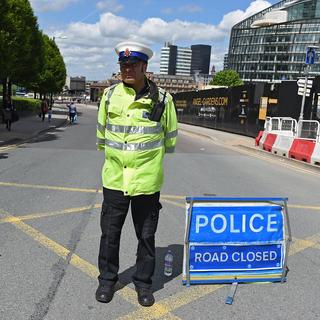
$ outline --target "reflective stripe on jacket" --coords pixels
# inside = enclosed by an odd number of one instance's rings
[[[128,87],[121,83],[113,87],[106,89],[101,99],[98,116],[97,135],[97,142],[98,150],[105,150],[105,162],[102,171],[102,181],[105,188],[123,191],[125,195],[151,194],[160,191],[163,181],[163,163],[164,153],[173,152],[176,144],[177,130],[177,120],[175,108],[171,95],[167,94],[165,101],[165,109],[160,122],[151,121],[147,118],[152,109],[153,105],[151,98],[145,96],[135,101],[136,94],[133,88]],[[159,88],[160,98],[163,94],[163,90]]]

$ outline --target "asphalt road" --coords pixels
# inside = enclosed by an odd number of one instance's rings
[[[165,184],[162,191],[162,206],[157,236],[157,265],[154,280],[154,289],[157,304],[150,308],[143,308],[138,305],[131,281],[136,248],[136,242],[130,214],[125,224],[122,236],[120,262],[120,288],[111,304],[102,304],[95,301],[94,295],[97,285],[97,260],[100,231],[99,227],[100,205],[102,201],[100,178],[103,154],[95,151],[96,108],[85,109],[80,107],[82,113],[77,124],[57,129],[20,146],[0,150],[0,319],[10,320],[119,319],[306,319],[320,319],[320,308],[318,303],[320,254],[320,203],[318,194],[320,171],[291,161],[287,161],[253,150],[240,147],[235,142],[223,147],[221,140],[233,140],[234,135],[212,131],[213,140],[180,129],[176,153],[167,155],[165,162]],[[224,304],[230,285],[208,285],[185,288],[181,282],[182,259],[183,249],[185,196],[198,196],[202,195],[258,197],[274,196],[289,197],[289,213],[294,240],[290,252],[288,281],[283,284],[240,284],[232,306]],[[172,277],[163,276],[163,260],[168,247],[174,252],[174,269]]]

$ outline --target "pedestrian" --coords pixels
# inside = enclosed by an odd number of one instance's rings
[[[77,110],[75,105],[74,102],[71,102],[68,107],[69,109],[69,114],[70,124],[72,124],[76,121],[75,120],[77,114]]]
[[[12,101],[10,96],[6,95],[5,98],[3,114],[3,118],[6,125],[6,129],[9,131],[11,131],[11,125],[13,121],[13,115],[14,109]]]
[[[48,122],[50,123],[51,122],[52,114],[52,108],[51,105],[48,109]]]
[[[157,86],[145,77],[148,61],[153,55],[152,51],[144,45],[133,42],[124,42],[117,45],[115,49],[119,57],[120,70],[122,82],[105,90],[101,100],[98,114],[97,141],[98,150],[105,150],[105,161],[102,172],[103,192],[103,200],[101,216],[101,235],[98,262],[100,275],[98,276],[99,284],[96,294],[97,301],[108,303],[112,300],[115,290],[115,285],[118,279],[120,234],[130,205],[135,231],[138,241],[136,264],[136,270],[132,276],[140,305],[147,307],[154,304],[154,298],[151,287],[155,264],[155,237],[161,205],[159,201],[161,188],[163,181],[163,160],[165,152],[173,152],[176,144],[177,128],[177,118],[172,96]]]
[[[42,121],[44,121],[46,113],[48,112],[48,106],[46,98],[43,98],[41,102],[40,109],[40,116],[42,119]]]

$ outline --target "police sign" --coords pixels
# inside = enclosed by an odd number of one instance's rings
[[[284,281],[289,240],[291,239],[287,209],[286,198],[209,198],[187,198],[186,223],[183,282],[188,284],[199,283],[269,281]]]

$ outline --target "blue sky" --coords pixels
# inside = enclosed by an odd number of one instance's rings
[[[189,1],[167,0],[160,1],[152,0],[131,1],[125,0],[31,0],[30,2],[38,19],[39,26],[45,33],[52,37],[54,36],[66,63],[68,75],[77,76],[84,75],[89,80],[101,80],[109,78],[113,72],[118,72],[117,58],[113,49],[116,43],[129,39],[146,43],[153,49],[154,55],[149,64],[149,71],[159,72],[160,50],[165,41],[170,41],[179,46],[189,47],[193,44],[208,44],[212,46],[211,65],[215,65],[217,70],[221,70],[223,65],[223,56],[227,52],[231,27],[236,23],[255,13],[279,1],[273,0],[215,0]]]

